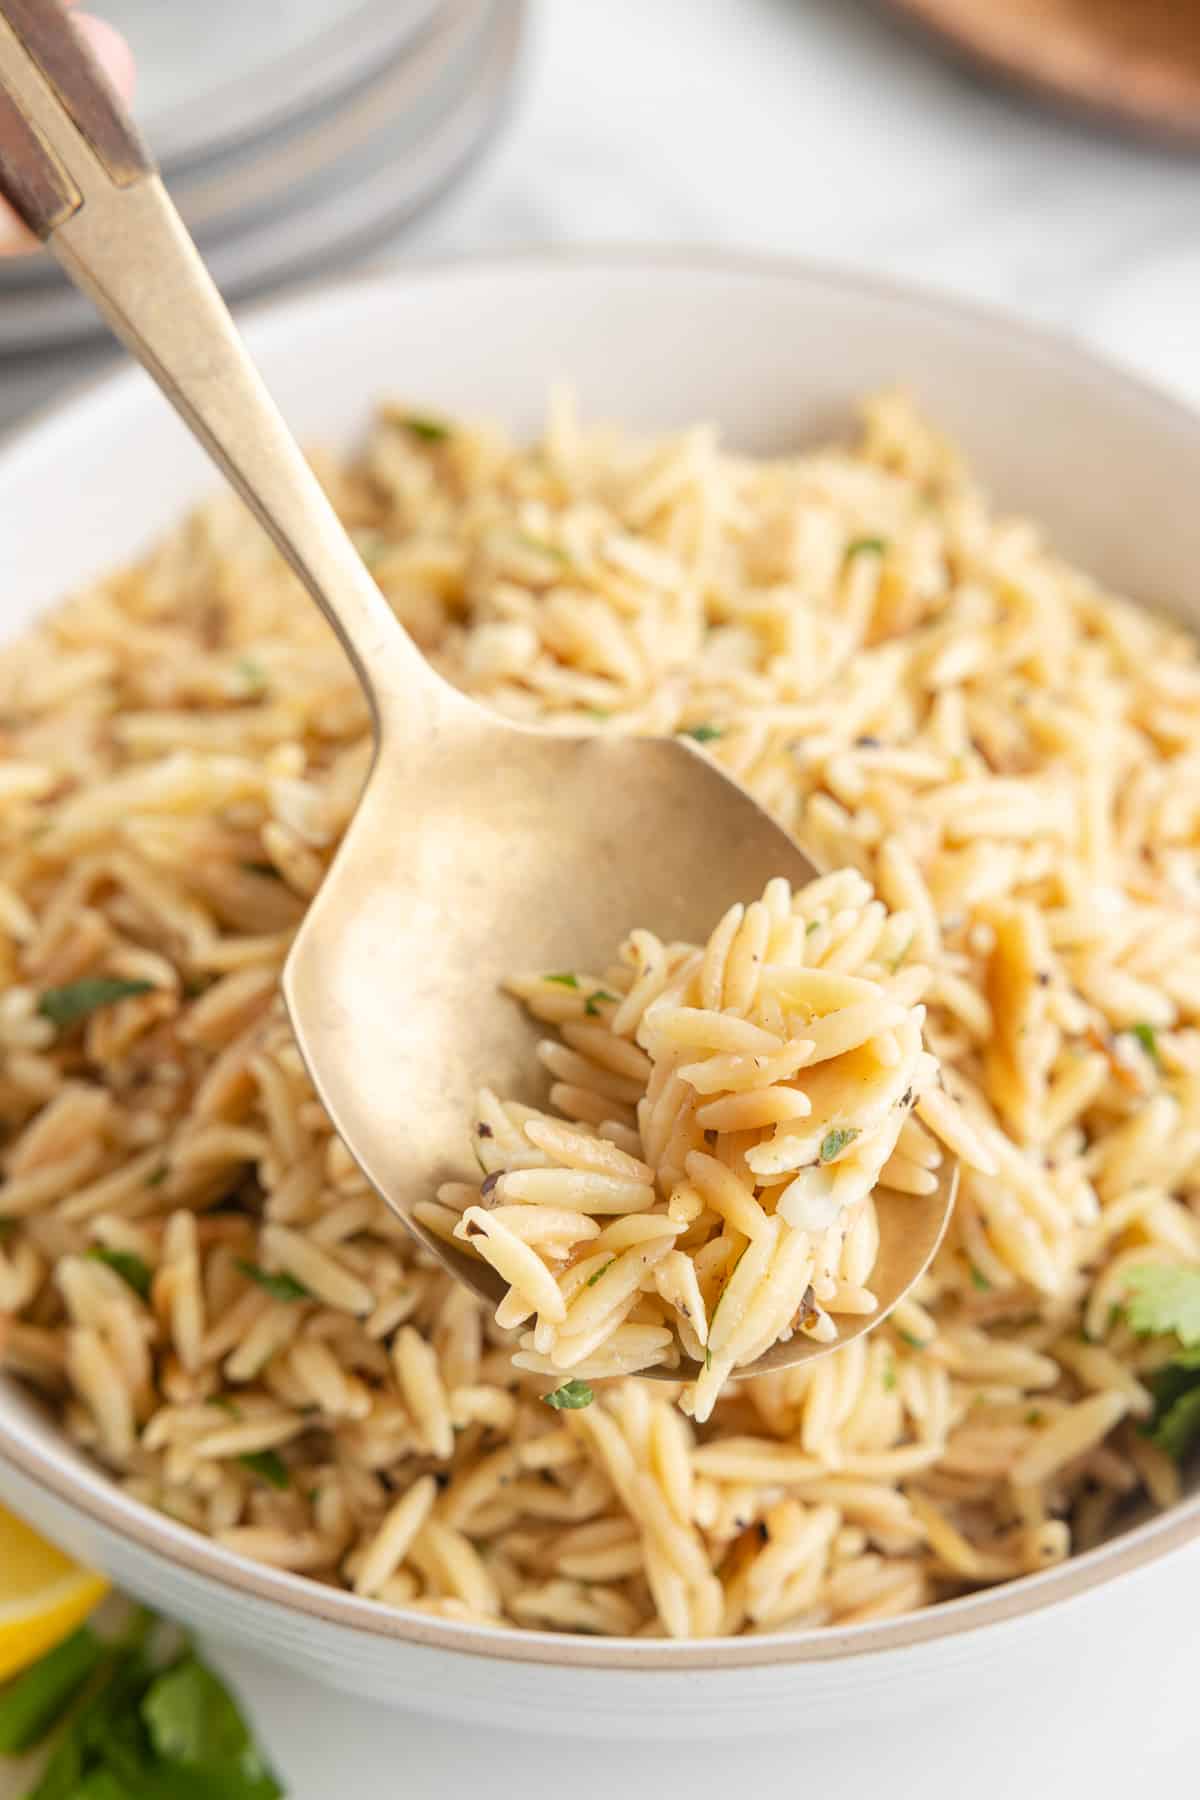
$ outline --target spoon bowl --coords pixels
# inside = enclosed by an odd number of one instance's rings
[[[604,966],[615,943],[641,923],[669,939],[703,940],[729,905],[781,875],[799,887],[817,872],[796,845],[736,783],[687,741],[568,736],[502,722],[453,690],[430,668],[390,611],[261,383],[140,139],[55,0],[0,0],[0,188],[136,356],[250,506],[340,637],[372,705],[378,750],[360,807],[293,947],[283,986],[299,1046],[336,1129],[383,1198],[454,1275],[492,1301],[504,1292],[493,1270],[427,1232],[413,1212],[445,1180],[474,1174],[469,1120],[481,1084],[530,1100],[536,1029],[500,987],[505,975],[526,967]],[[878,1324],[926,1268],[948,1220],[957,1176],[949,1164],[929,1197],[879,1194],[880,1250],[872,1281],[880,1306],[825,1345],[799,1334],[738,1371],[742,1376],[821,1355]],[[681,1370],[647,1371],[674,1380]]]
[[[545,1029],[501,989],[504,978],[520,968],[603,967],[632,926],[648,921],[663,938],[702,942],[729,906],[780,874],[799,887],[818,873],[808,858],[751,797],[686,740],[604,735],[571,737],[509,725],[439,683],[419,731],[382,732],[376,764],[342,847],[304,921],[284,972],[284,991],[298,1042],[322,1102],[371,1181],[436,1256],[493,1306],[506,1290],[492,1266],[430,1232],[413,1213],[442,1181],[478,1179],[470,1126],[477,1092],[483,1083],[532,1105],[545,1102],[534,1046]],[[872,1281],[880,1309],[866,1318],[846,1317],[832,1345],[798,1334],[735,1374],[762,1372],[821,1355],[876,1325],[923,1273],[943,1234],[955,1193],[956,1166],[946,1163],[936,1192],[924,1197],[877,1190],[881,1246]],[[650,1368],[644,1374],[678,1380],[682,1371]]]

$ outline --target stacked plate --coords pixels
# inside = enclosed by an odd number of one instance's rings
[[[128,37],[138,61],[137,114],[174,198],[220,286],[230,300],[266,291],[289,278],[345,263],[384,242],[464,171],[499,122],[515,71],[524,0],[254,0],[173,0],[107,0],[97,7]],[[13,418],[55,384],[92,366],[105,337],[95,315],[45,253],[0,264],[0,418]]]

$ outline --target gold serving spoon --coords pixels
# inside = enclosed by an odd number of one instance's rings
[[[665,938],[702,942],[727,907],[781,875],[800,886],[817,872],[794,843],[741,788],[685,740],[561,736],[495,718],[437,677],[393,616],[265,390],[139,136],[55,0],[0,0],[0,189],[143,365],[258,518],[341,639],[369,699],[376,732],[376,759],[353,822],[291,950],[282,985],[298,1042],[324,1107],[367,1176],[412,1232],[447,1269],[492,1303],[504,1293],[495,1271],[425,1230],[412,1210],[444,1180],[474,1175],[470,1123],[479,1085],[532,1099],[537,1029],[499,985],[514,968],[602,967],[629,928],[644,922]],[[881,1304],[870,1318],[846,1320],[833,1346],[796,1333],[738,1375],[800,1363],[875,1327],[921,1275],[942,1238],[958,1178],[948,1161],[931,1196],[877,1193],[881,1248],[871,1282]]]

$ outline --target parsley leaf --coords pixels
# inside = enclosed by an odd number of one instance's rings
[[[576,1410],[590,1405],[594,1399],[593,1391],[586,1381],[574,1377],[552,1392],[542,1396],[543,1402],[555,1410]]]
[[[689,738],[702,745],[719,739],[724,736],[724,728],[711,723],[701,723],[691,727],[681,728],[677,735]]]
[[[712,1364],[712,1355],[710,1347],[705,1345],[705,1366],[706,1370],[711,1370]]]
[[[274,1488],[281,1490],[286,1489],[290,1483],[290,1473],[287,1466],[275,1450],[263,1451],[246,1453],[238,1457],[238,1461],[254,1474]]]
[[[1174,1333],[1186,1348],[1200,1344],[1200,1268],[1180,1265],[1146,1265],[1131,1270],[1126,1278],[1124,1311],[1131,1329],[1140,1335],[1158,1335]]]
[[[922,1353],[928,1346],[928,1340],[924,1340],[909,1332],[899,1327],[896,1327],[897,1336],[912,1349]]]
[[[559,547],[543,539],[524,533],[517,533],[515,541],[523,548],[545,556],[557,562],[565,565],[568,560],[566,553]]]
[[[165,1666],[151,1651],[152,1616],[141,1612],[119,1641],[109,1644],[85,1627],[47,1654],[0,1694],[0,1750],[20,1753],[36,1743],[69,1714],[48,1763],[26,1800],[282,1800],[283,1790],[254,1743],[240,1709],[220,1679],[189,1650]]]
[[[597,989],[587,996],[585,1003],[585,1014],[593,1017],[600,1016],[600,1002],[616,1003],[618,997],[603,989]]]
[[[1157,1067],[1161,1068],[1161,1060],[1155,1028],[1146,1022],[1138,1022],[1129,1029],[1129,1034],[1135,1038],[1150,1059]]]
[[[616,1259],[615,1257],[604,1264],[589,1277],[584,1284],[586,1288],[592,1288],[601,1278],[613,1265]]]
[[[882,1385],[886,1391],[894,1391],[897,1385],[897,1375],[894,1362],[890,1358],[883,1371],[882,1378]]]
[[[282,1301],[294,1301],[310,1298],[310,1292],[302,1283],[286,1272],[271,1272],[252,1262],[239,1258],[235,1265],[241,1273],[264,1289],[276,1299]]]
[[[428,416],[410,414],[403,417],[400,422],[406,431],[421,441],[428,443],[439,443],[448,439],[451,434],[450,427],[444,423]]]
[[[267,685],[267,677],[262,665],[252,656],[241,656],[235,664],[236,672],[251,695],[259,696],[265,692]]]
[[[851,1143],[861,1134],[857,1128],[834,1128],[827,1133],[822,1140],[819,1150],[819,1159],[821,1163],[827,1163],[833,1160]]]
[[[844,554],[847,561],[860,554],[869,554],[884,555],[888,547],[887,542],[884,538],[876,536],[864,536],[852,540],[847,546]]]
[[[154,1680],[140,1702],[140,1716],[154,1753],[170,1767],[185,1773],[173,1791],[165,1779],[160,1791],[187,1794],[202,1780],[204,1792],[219,1793],[231,1800],[276,1800],[283,1792],[255,1745],[239,1708],[220,1679],[194,1655],[188,1654]]]
[[[1200,1439],[1200,1267],[1176,1265],[1147,1265],[1132,1270],[1127,1277],[1123,1312],[1131,1329],[1143,1336],[1173,1335],[1179,1341],[1179,1351],[1166,1366],[1155,1372],[1148,1380],[1155,1402],[1154,1413],[1143,1429],[1145,1435],[1174,1459],[1180,1462]]]
[[[0,1754],[16,1756],[36,1744],[53,1728],[99,1666],[104,1654],[100,1641],[86,1625],[69,1636],[0,1691]]]
[[[567,972],[545,974],[542,978],[547,982],[563,986],[570,989],[578,989],[579,983],[577,976],[573,973]]]
[[[85,977],[62,986],[43,990],[37,1004],[37,1013],[62,1030],[89,1016],[94,1012],[124,999],[139,996],[153,991],[154,984],[145,980],[114,977]]]
[[[972,1286],[977,1290],[983,1292],[991,1291],[992,1283],[987,1277],[973,1262],[969,1262],[968,1267]]]
[[[114,1249],[101,1245],[94,1245],[87,1252],[88,1257],[104,1264],[118,1275],[143,1299],[148,1298],[153,1278],[151,1270],[144,1260],[135,1253]]]

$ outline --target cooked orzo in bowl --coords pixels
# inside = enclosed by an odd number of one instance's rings
[[[1033,527],[992,506],[935,425],[895,392],[827,431],[820,405],[787,428],[773,399],[770,454],[750,454],[738,404],[729,441],[667,400],[664,430],[600,426],[587,370],[580,417],[557,395],[543,431],[475,425],[465,396],[408,382],[357,453],[321,465],[385,592],[437,665],[489,705],[590,730],[689,731],[768,802],[826,867],[857,869],[891,915],[909,915],[931,1049],[996,1173],[966,1169],[952,1234],[921,1294],[870,1338],[817,1365],[730,1388],[700,1427],[674,1406],[670,1387],[598,1383],[591,1405],[547,1407],[545,1377],[513,1371],[510,1343],[415,1250],[332,1137],[306,1083],[274,990],[289,938],[335,847],[369,763],[365,708],[334,643],[235,503],[221,496],[119,572],[84,585],[3,659],[3,854],[5,1180],[0,1192],[4,1361],[134,1499],[216,1540],[236,1588],[245,1556],[323,1584],[322,1616],[413,1618],[629,1638],[779,1635],[802,1646],[836,1624],[850,1649],[884,1621],[941,1601],[948,1619],[987,1616],[955,1595],[1047,1568],[1100,1541],[1139,1497],[1173,1507],[1190,1411],[1188,1282],[1200,1259],[1194,1210],[1200,926],[1188,892],[1196,867],[1198,670],[1190,638],[1080,573]],[[640,284],[609,280],[631,318]],[[946,375],[931,383],[935,414],[949,413]],[[858,348],[856,388],[881,373]],[[268,1576],[262,1594],[306,1604]],[[171,472],[147,512],[164,517]],[[725,276],[704,304],[728,305]]]

